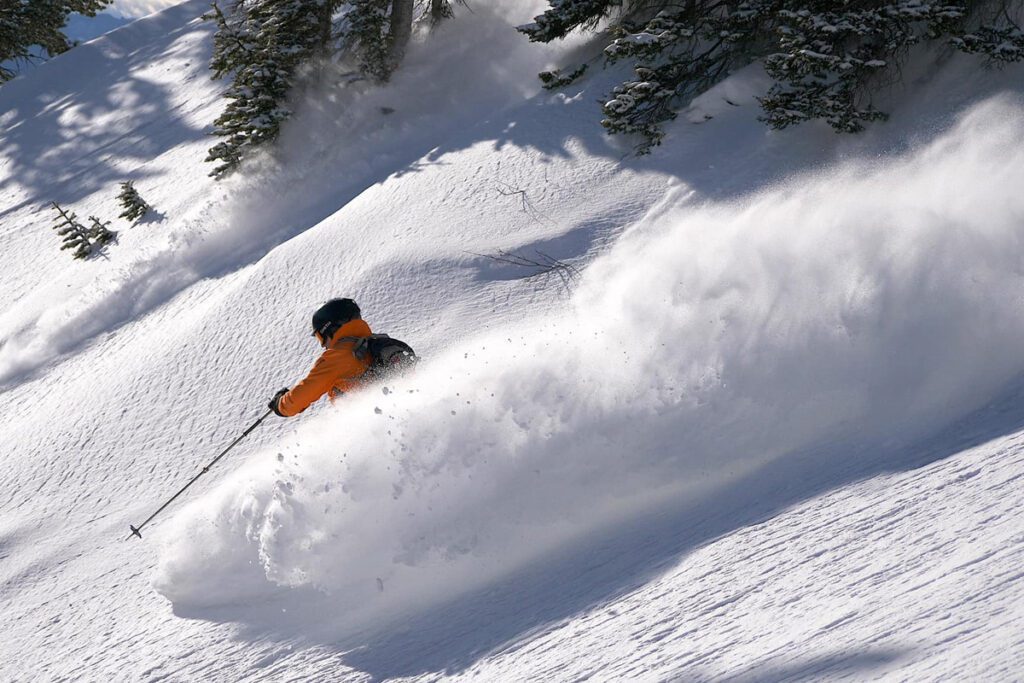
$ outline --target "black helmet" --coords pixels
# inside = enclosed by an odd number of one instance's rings
[[[319,333],[322,338],[329,340],[337,329],[349,321],[360,318],[361,314],[359,307],[352,299],[332,299],[316,310],[312,318],[313,335]]]

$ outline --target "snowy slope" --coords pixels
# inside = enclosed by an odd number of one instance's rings
[[[614,77],[602,73],[563,95],[535,91],[530,76],[559,55],[527,44],[509,27],[532,13],[513,2],[477,9],[445,28],[444,42],[418,46],[388,89],[304,97],[280,158],[257,159],[242,177],[214,185],[201,162],[218,90],[205,74],[210,28],[195,20],[206,4],[192,1],[117,30],[0,89],[0,175],[5,261],[13,264],[0,313],[0,440],[5,446],[0,505],[0,610],[7,618],[0,679],[299,680],[463,675],[488,680],[599,678],[768,679],[873,676],[1012,679],[1020,673],[1021,452],[1018,378],[1024,369],[1020,233],[1024,73],[977,72],[967,59],[923,72],[889,124],[861,138],[842,139],[817,129],[772,134],[755,121],[756,69],[706,95],[679,125],[651,158],[631,159],[595,125],[594,103]],[[300,377],[317,352],[305,331],[311,308],[339,293],[358,298],[372,326],[409,340],[428,359],[416,376],[260,429],[137,542],[125,532],[262,412],[267,395]],[[160,213],[94,260],[81,265],[56,252],[46,202],[112,218],[117,182],[131,178]],[[486,257],[501,250],[547,254],[587,270],[570,297],[558,276],[531,279]]]
[[[773,681],[788,680],[1018,680],[1024,663],[1021,623],[1024,618],[1024,542],[1018,509],[1023,445],[1019,432],[908,472],[884,475],[818,496],[766,521],[757,519],[765,510],[746,496],[719,501],[712,511],[689,509],[686,514],[647,518],[631,529],[630,540],[611,549],[597,544],[586,560],[566,558],[558,569],[587,580],[563,584],[545,596],[559,604],[588,605],[570,617],[557,609],[543,609],[527,618],[548,622],[544,631],[510,644],[472,664],[458,679],[490,680],[601,679]],[[419,638],[390,634],[375,646],[395,659],[385,660],[378,653],[365,658],[381,676],[415,672],[422,662],[401,653]],[[530,575],[488,597],[493,612],[517,614],[517,601],[535,602],[547,582]],[[617,584],[624,575],[642,584],[609,600],[596,601],[584,586]],[[442,623],[474,623],[464,610],[454,609],[434,617]],[[707,543],[742,519],[755,522]],[[942,447],[917,453],[922,462],[938,457]],[[659,557],[662,565],[643,565]]]

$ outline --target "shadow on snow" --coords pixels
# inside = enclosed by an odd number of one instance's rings
[[[29,194],[25,200],[7,209],[0,218],[32,204],[46,205],[50,200],[69,205],[126,177],[120,159],[143,163],[204,132],[191,127],[174,111],[188,105],[171,103],[169,89],[131,74],[169,52],[178,40],[197,31],[198,18],[205,10],[207,4],[193,0],[85,45],[81,45],[43,65],[26,78],[16,79],[0,88],[0,105],[6,129],[0,139],[0,155],[8,161],[7,177],[0,182],[0,192],[9,192],[18,184]],[[209,57],[208,41],[197,40],[185,57],[191,63],[207,64]],[[102,117],[111,117],[111,125],[87,124]],[[40,81],[48,81],[45,91],[36,97]],[[132,173],[133,180],[147,178],[148,174]],[[131,127],[116,124],[131,120]]]

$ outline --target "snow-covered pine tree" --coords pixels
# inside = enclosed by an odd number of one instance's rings
[[[248,150],[276,139],[282,122],[292,115],[285,101],[294,83],[298,67],[324,47],[325,38],[331,31],[323,24],[330,19],[329,3],[325,0],[238,0],[228,15],[215,5],[213,13],[206,16],[218,23],[211,66],[216,78],[232,74],[232,82],[224,96],[230,101],[216,122],[213,134],[225,138],[209,150],[206,161],[219,163],[210,175],[220,177],[237,167]]]
[[[360,73],[371,80],[380,83],[387,82],[402,59],[412,31],[413,9],[413,0],[350,0],[347,5],[340,37],[344,54],[354,56]],[[450,13],[450,4],[438,3],[439,14]]]
[[[76,12],[90,17],[109,4],[111,0],[0,0],[0,84],[16,76],[16,72],[2,64],[12,65],[37,59],[42,59],[62,53],[71,47],[63,30],[69,14]]]
[[[639,134],[642,139],[636,150],[642,155],[661,142],[663,135],[661,124],[675,118],[678,107],[725,78],[734,68],[747,64],[761,48],[762,37],[770,28],[771,9],[775,0],[750,0],[734,8],[722,7],[715,11],[703,8],[700,2],[688,3],[681,11],[663,10],[642,24],[624,23],[612,28],[613,41],[604,51],[609,64],[625,59],[635,62],[635,78],[615,87],[610,97],[602,106],[604,117],[600,123],[610,132]]]
[[[213,37],[213,48],[210,65],[214,79],[220,79],[232,73],[246,62],[251,51],[255,49],[247,24],[247,8],[242,0],[235,0],[226,15],[215,0],[211,5],[211,11],[202,16],[202,20],[213,21],[218,25]]]
[[[86,234],[93,244],[102,246],[108,244],[116,239],[116,232],[109,230],[110,222],[103,222],[98,218],[94,216],[89,216],[90,225],[87,229]]]
[[[574,30],[593,30],[604,20],[616,14],[608,34],[612,39],[604,51],[607,63],[631,59],[635,64],[636,79],[627,81],[616,87],[602,107],[605,116],[601,123],[611,133],[634,133],[642,136],[637,152],[646,153],[662,139],[661,124],[675,118],[679,103],[715,83],[737,63],[742,52],[734,49],[740,33],[729,22],[739,19],[726,3],[692,0],[682,4],[650,0],[550,0],[551,9],[534,18],[534,22],[517,28],[535,42],[547,42],[565,37]],[[545,88],[552,89],[566,86],[585,74],[586,64],[565,75],[556,70],[539,73]],[[744,21],[753,25],[759,12],[749,10],[750,3],[743,2],[739,11]]]
[[[342,20],[336,37],[343,58],[353,58],[360,75],[378,83],[386,83],[403,60],[415,23],[419,21],[434,27],[446,19],[454,17],[454,4],[466,5],[465,0],[349,0],[341,5]],[[422,5],[423,9],[419,19],[414,16],[417,5]]]
[[[623,8],[625,0],[549,0],[550,9],[535,17],[533,23],[518,27],[518,30],[527,35],[532,42],[547,42],[565,37],[575,29],[594,29],[601,20],[611,15],[615,10]]]
[[[388,31],[391,0],[352,0],[348,5],[342,37],[343,51],[355,56],[358,69],[363,76],[375,81],[384,82],[389,79],[392,71],[389,55],[388,40]]]
[[[58,213],[57,222],[51,227],[62,239],[61,250],[72,250],[72,256],[77,259],[83,259],[89,256],[93,251],[93,243],[90,237],[90,230],[78,221],[76,214],[65,210],[53,201],[51,205]]]
[[[871,106],[871,94],[878,85],[896,77],[899,64],[912,46],[929,41],[940,41],[964,52],[983,55],[989,63],[1009,63],[1024,58],[1024,34],[1014,21],[1004,0],[973,2],[954,0],[947,2],[923,2],[919,0],[882,0],[854,7],[830,2],[803,0],[797,9],[785,8],[775,13],[779,51],[764,58],[765,68],[777,82],[760,101],[765,114],[761,119],[777,129],[812,119],[822,119],[839,132],[859,132],[865,122],[882,119],[887,115]]]
[[[648,0],[549,0],[551,8],[520,30],[534,41],[547,42],[580,28],[591,28],[618,9],[619,16],[613,19],[605,54],[608,61],[632,60],[636,77],[617,86],[603,106],[603,124],[610,132],[640,134],[638,152],[643,153],[661,141],[663,123],[674,118],[680,107],[734,70],[756,59],[763,59],[767,72],[777,81],[760,101],[764,112],[762,120],[777,129],[812,119],[822,119],[839,132],[861,131],[863,123],[886,116],[871,105],[871,95],[883,84],[898,79],[899,64],[913,46],[925,42],[944,43],[964,52],[983,55],[989,62],[1006,63],[1024,59],[1024,34],[1013,18],[1023,10],[1020,0],[792,0],[742,0],[724,3],[713,0],[688,0],[683,4]],[[578,71],[564,78],[557,71],[540,74],[547,88],[570,83],[582,72]]]
[[[873,107],[870,101],[871,84],[879,80],[886,67],[912,46],[938,36],[954,34],[967,14],[966,4],[931,3],[908,0],[870,3],[863,7],[843,7],[834,2],[810,2],[804,1],[799,9],[782,9],[775,14],[779,51],[766,57],[764,62],[767,73],[777,81],[761,101],[765,114],[762,119],[776,129],[812,119],[822,119],[839,132],[859,132],[865,122],[886,118],[885,114]]]
[[[133,181],[126,181],[120,184],[121,190],[117,198],[123,210],[119,217],[133,223],[144,216],[151,208],[134,187]]]
[[[214,134],[223,139],[210,149],[206,161],[219,163],[210,175],[220,177],[235,169],[250,149],[275,140],[281,125],[292,113],[286,106],[287,95],[297,82],[302,64],[318,56],[326,59],[337,48],[343,59],[352,59],[360,75],[376,83],[387,82],[402,60],[412,33],[416,0],[235,0],[226,10],[215,3],[211,12],[203,18],[217,22],[211,68],[215,78],[231,77],[232,81],[224,96],[230,101],[215,123]],[[423,20],[434,24],[452,15],[452,0],[424,0]]]

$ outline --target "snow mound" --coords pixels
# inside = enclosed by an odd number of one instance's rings
[[[299,423],[294,433],[176,516],[165,529],[156,587],[179,611],[202,615],[206,609],[258,602],[295,588],[327,595],[336,618],[355,624],[362,616],[410,610],[484,584],[564,543],[653,506],[693,501],[788,454],[828,444],[812,466],[831,469],[843,443],[865,446],[917,438],[980,406],[1024,369],[1024,308],[1016,294],[1024,283],[1020,222],[1024,212],[1024,150],[1014,143],[1024,135],[1024,104],[998,97],[975,107],[948,133],[926,147],[876,165],[857,164],[802,177],[740,201],[694,205],[682,190],[632,229],[585,274],[568,313],[550,314],[457,345],[403,381],[368,389],[330,410]]]

